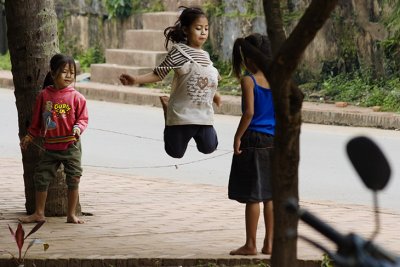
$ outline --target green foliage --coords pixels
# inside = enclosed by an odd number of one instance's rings
[[[0,53],[0,70],[11,70],[11,63],[9,51],[6,51],[8,52],[4,55],[1,55]]]
[[[400,2],[398,1],[389,1],[389,4],[393,6],[391,14],[386,18],[384,20],[385,25],[386,25],[391,33],[391,35],[397,38],[397,39],[400,38]]]
[[[120,19],[124,19],[129,17],[132,13],[133,7],[132,2],[134,1],[130,0],[105,0],[105,6],[106,6],[109,17],[109,18],[113,18],[115,17]]]
[[[132,0],[133,12],[135,14],[149,12],[157,12],[164,11],[164,7],[162,1],[160,0],[151,0],[147,1],[137,0]]]
[[[220,74],[221,78],[221,79],[218,84],[218,90],[221,94],[228,95],[241,95],[241,90],[240,85],[237,79],[233,76],[232,71],[232,67],[231,62],[216,61],[215,60],[214,65],[218,70]]]
[[[211,0],[207,0],[203,5],[203,9],[209,18],[214,17],[220,17],[224,15],[225,13],[225,3],[216,4],[215,1]]]
[[[400,112],[400,77],[394,77],[387,79],[382,78],[378,79],[375,78],[367,72],[364,73],[356,73],[352,75],[340,74],[336,76],[325,79],[320,85],[320,89],[319,93],[326,99],[336,101],[345,101],[353,104],[367,107],[376,106],[381,106],[382,110]]]
[[[323,267],[333,267],[333,263],[332,261],[327,254],[324,254],[323,257],[323,259],[320,266]]]
[[[88,72],[91,64],[98,63],[104,63],[105,59],[101,49],[97,46],[93,47],[92,47],[78,55],[75,56],[75,60],[76,58],[80,63],[81,68],[84,72]]]
[[[382,45],[384,51],[387,59],[387,68],[389,72],[398,72],[400,65],[400,5],[400,1],[386,0],[387,4],[391,5],[391,13],[387,17],[382,20],[387,29],[389,33],[389,37],[379,43]]]
[[[159,12],[165,10],[163,5],[162,0],[150,0],[146,1],[136,0],[104,0],[105,7],[107,8],[108,16],[110,18],[126,19],[133,14],[139,14],[147,12]]]

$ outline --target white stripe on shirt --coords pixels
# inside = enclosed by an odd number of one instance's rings
[[[184,56],[177,48],[173,47],[168,53],[166,57],[162,63],[152,71],[162,79],[164,79],[169,72],[174,69],[180,68],[187,62],[191,60],[185,56]],[[208,52],[201,49],[196,49],[188,46],[182,43],[178,43],[181,49],[186,53],[197,63],[203,66],[207,66],[212,65]]]

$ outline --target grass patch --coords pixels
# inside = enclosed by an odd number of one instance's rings
[[[11,63],[9,51],[7,51],[7,53],[3,55],[0,55],[0,70],[11,70]]]
[[[364,107],[381,106],[383,111],[389,111],[400,112],[400,78],[398,77],[375,79],[372,75],[357,73],[350,75],[341,74],[334,77],[329,77],[319,84],[319,94],[324,97],[325,100],[340,101],[348,102],[354,105],[358,105]]]

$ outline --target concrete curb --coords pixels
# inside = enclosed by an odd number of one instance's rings
[[[237,258],[223,259],[188,259],[172,258],[168,259],[164,258],[124,258],[120,259],[110,258],[83,259],[75,258],[63,259],[60,258],[56,259],[25,259],[25,266],[46,266],[69,267],[102,267],[106,266],[129,267],[185,267],[183,266],[190,267],[223,266],[227,267],[230,266],[234,267],[249,266],[264,266],[264,264],[270,264],[270,259]],[[299,259],[296,266],[301,267],[320,267],[322,262],[309,260],[305,261]],[[0,266],[5,267],[14,267],[15,265],[13,261],[8,259],[0,259]]]
[[[375,112],[370,108],[365,108],[353,106],[341,107],[337,107],[333,104],[308,102],[304,102],[302,109],[302,121],[306,123],[349,126],[358,127],[372,127],[386,129],[396,130],[400,129],[400,114],[387,112]],[[140,87],[131,87],[90,82],[77,82],[76,87],[87,99],[141,105],[147,105],[161,107],[159,96],[166,95],[159,89],[152,89]],[[223,105],[219,108],[215,107],[216,114],[235,115],[241,115],[241,101],[240,97],[222,95]],[[0,71],[0,87],[7,88],[13,88],[12,74],[8,71]]]

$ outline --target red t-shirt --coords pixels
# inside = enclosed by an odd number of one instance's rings
[[[56,89],[52,86],[48,86],[41,91],[37,97],[33,112],[32,122],[28,130],[29,134],[36,138],[40,136],[45,138],[44,147],[49,150],[66,150],[70,144],[76,141],[76,138],[73,134],[73,127],[79,127],[81,134],[87,128],[88,122],[88,114],[85,97],[77,91],[71,86],[69,86],[63,89]]]

